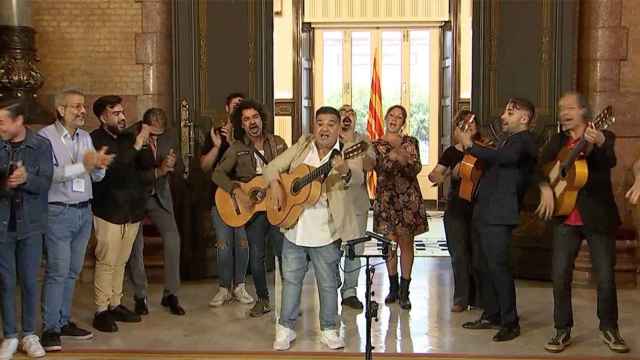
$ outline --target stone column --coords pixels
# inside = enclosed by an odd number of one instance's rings
[[[634,40],[633,34],[640,35],[640,21],[635,0],[581,0],[580,5],[580,27],[578,87],[589,99],[594,112],[597,113],[607,105],[613,105],[616,122],[610,129],[617,134],[616,149],[618,164],[613,170],[613,188],[616,202],[624,223],[617,240],[618,264],[616,268],[618,278],[624,280],[626,286],[635,286],[633,256],[636,246],[632,207],[624,200],[624,195],[631,183],[630,168],[634,160],[633,154],[637,153],[640,134],[640,119],[637,115],[637,105],[640,101],[640,95],[637,91],[640,86],[640,75],[633,75],[640,70],[640,39]],[[579,278],[590,279],[585,273],[591,271],[589,264],[585,261],[577,261],[577,271],[584,271]],[[581,260],[589,259],[588,255],[581,253]],[[633,58],[637,58],[637,64],[633,62]],[[583,252],[588,250],[583,246]]]
[[[142,6],[142,32],[136,34],[136,64],[143,64],[143,95],[139,96],[138,101],[139,118],[141,118],[144,111],[151,107],[159,107],[165,110],[168,115],[173,114],[172,91],[172,56],[171,31],[172,27],[171,4],[170,0],[137,0]],[[170,118],[170,123],[175,125],[177,120]]]

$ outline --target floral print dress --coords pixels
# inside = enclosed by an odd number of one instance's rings
[[[376,198],[373,213],[374,219],[373,228],[375,232],[387,235],[393,233],[416,235],[426,232],[428,228],[426,209],[416,175],[421,171],[422,167],[419,154],[418,140],[410,136],[403,136],[400,145],[410,156],[408,163],[403,166],[399,161],[390,159],[389,154],[394,147],[386,140],[378,139],[372,143],[375,151],[377,160],[375,169],[377,178]]]

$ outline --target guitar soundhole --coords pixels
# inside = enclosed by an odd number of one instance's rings
[[[251,192],[251,198],[254,203],[258,203],[262,201],[263,200],[265,196],[265,192],[260,189],[256,189]]]

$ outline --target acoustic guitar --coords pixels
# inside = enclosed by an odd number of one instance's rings
[[[253,216],[256,212],[265,211],[266,207],[265,201],[266,195],[266,183],[263,176],[257,176],[247,183],[235,182],[248,196],[252,203],[252,207],[248,209],[243,208],[237,200],[233,193],[229,193],[220,187],[216,190],[215,197],[215,204],[222,220],[228,225],[232,227],[240,227],[245,225]]]
[[[548,164],[544,168],[545,172],[556,199],[554,210],[554,215],[559,216],[565,216],[570,214],[575,207],[579,190],[586,184],[588,177],[588,168],[586,159],[578,159],[582,153],[584,153],[589,143],[585,140],[584,135],[580,140],[573,148],[563,147],[554,161]],[[592,124],[595,129],[600,130],[605,129],[615,122],[615,118],[611,106],[607,106],[601,113],[597,115]]]
[[[475,196],[478,184],[483,171],[481,161],[471,154],[465,154],[459,165],[460,186],[458,194],[459,197],[467,201],[472,202]],[[462,132],[467,131],[470,124],[476,118],[473,116],[462,122],[459,126]],[[487,147],[493,146],[493,141],[485,141],[478,144]]]
[[[316,168],[303,164],[298,166],[287,174],[280,174],[280,180],[285,196],[284,203],[280,209],[275,209],[272,205],[274,201],[271,195],[271,191],[267,191],[267,217],[270,223],[281,228],[290,228],[295,224],[306,206],[315,204],[319,200],[322,190],[322,182],[332,170],[332,158],[340,153],[335,149],[331,155],[329,160],[322,165]],[[364,153],[368,149],[368,144],[365,140],[351,146],[343,151],[342,155],[345,160],[352,159]]]

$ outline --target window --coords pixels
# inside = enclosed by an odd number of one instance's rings
[[[391,105],[400,104],[407,109],[409,116],[405,132],[419,140],[420,152],[424,177],[437,160],[438,120],[440,30],[433,28],[384,28],[382,29],[318,29],[315,38],[315,68],[322,70],[314,72],[314,108],[329,105],[337,108],[344,104],[351,104],[357,114],[356,131],[366,133],[371,86],[372,68],[374,56],[377,52],[381,86],[383,114]],[[432,191],[424,180],[423,193]]]

